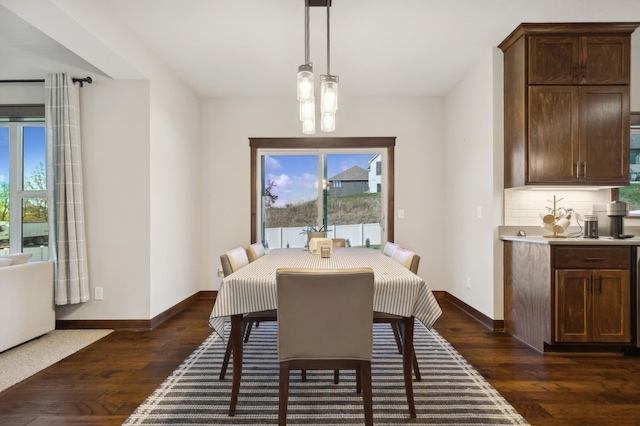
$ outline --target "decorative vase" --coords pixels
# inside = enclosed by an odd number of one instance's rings
[[[307,242],[307,247],[309,246],[309,242],[311,238],[325,238],[326,236],[326,231],[307,231],[307,237],[308,235]]]

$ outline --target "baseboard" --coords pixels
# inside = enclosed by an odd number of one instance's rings
[[[147,320],[56,320],[56,329],[108,329],[134,331],[145,331],[154,329],[168,320],[183,310],[196,301],[202,299],[211,300],[215,301],[217,295],[217,291],[200,291],[173,306],[151,319]]]
[[[213,301],[212,307],[217,296],[217,291],[211,290],[209,291],[201,291],[178,303],[150,320],[56,320],[56,329],[108,329],[138,331],[144,331],[154,329],[174,316],[196,301],[202,299]],[[490,329],[496,331],[504,331],[504,320],[494,320],[490,318],[454,296],[445,291],[432,291],[436,299],[447,300]]]
[[[504,320],[495,320],[489,317],[452,295],[445,291],[433,291],[436,298],[444,299],[452,303],[469,315],[490,329],[495,332],[500,332],[504,331]]]

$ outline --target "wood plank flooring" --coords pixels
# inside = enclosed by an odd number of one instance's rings
[[[9,389],[0,394],[0,425],[11,426],[75,426],[98,426],[120,425],[135,409],[211,332],[207,325],[207,319],[212,307],[213,300],[202,299],[154,330],[142,332],[118,331]],[[434,326],[532,425],[640,425],[640,357],[626,357],[615,354],[539,354],[505,334],[492,332],[448,301],[439,299],[444,314]]]

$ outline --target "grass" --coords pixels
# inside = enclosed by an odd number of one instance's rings
[[[328,197],[327,204],[327,214],[330,225],[342,225],[358,223],[375,223],[380,220],[381,212],[381,205],[380,194],[374,193],[362,193],[339,197]],[[266,209],[266,228],[305,226],[309,224],[315,224],[317,213],[317,200],[283,207],[271,207]]]
[[[629,205],[629,211],[640,210],[640,182],[637,183],[633,183],[629,186],[619,188],[619,200],[627,202]]]

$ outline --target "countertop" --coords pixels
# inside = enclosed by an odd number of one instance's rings
[[[549,238],[542,236],[528,236],[524,237],[516,236],[501,236],[500,239],[504,241],[511,241],[524,242],[538,244],[561,245],[607,245],[630,246],[640,246],[640,236],[634,236],[633,238],[625,239],[614,239],[611,237],[600,237],[597,239],[592,239],[580,237],[554,238]]]
[[[541,235],[540,227],[500,227],[500,239],[504,241],[511,241],[524,242],[538,244],[561,245],[607,245],[630,246],[640,246],[640,227],[624,227],[624,234],[633,235],[633,238],[623,239],[614,239],[609,236],[601,236],[597,239],[585,238],[581,236],[570,237],[552,238]],[[581,230],[577,228],[572,227],[567,231],[566,235],[579,235]],[[525,231],[527,236],[523,237],[517,235],[520,230]]]

